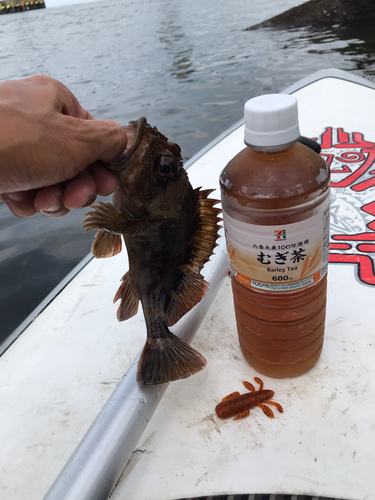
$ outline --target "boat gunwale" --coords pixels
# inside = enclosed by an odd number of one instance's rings
[[[0,345],[0,358],[11,346],[33,322],[61,292],[79,273],[94,257],[90,253],[79,262],[73,269],[41,302],[25,319]],[[365,86],[370,88],[375,89],[375,83],[362,77],[355,75],[343,70],[333,68],[319,70],[303,78],[278,93],[291,94],[319,80],[330,78],[335,78]],[[188,160],[185,165],[185,169],[189,168],[204,155],[213,148],[225,138],[244,124],[244,118],[236,122],[201,149]]]

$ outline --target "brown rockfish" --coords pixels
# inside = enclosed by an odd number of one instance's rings
[[[200,271],[212,254],[216,245],[220,209],[214,207],[219,201],[207,198],[212,190],[193,189],[183,166],[180,147],[170,141],[154,127],[150,126],[144,117],[124,128],[135,140],[127,152],[109,166],[119,173],[120,181],[113,195],[113,204],[100,202],[87,214],[84,223],[85,230],[97,229],[91,252],[98,258],[110,257],[120,252],[122,235],[126,244],[129,261],[129,270],[122,279],[122,283],[113,301],[121,300],[117,313],[118,320],[122,321],[130,318],[137,313],[139,300],[142,304],[147,330],[147,339],[138,364],[137,381],[143,385],[159,384],[187,377],[201,370],[206,364],[204,357],[189,345],[170,332],[168,327],[174,324],[201,300],[208,286]]]

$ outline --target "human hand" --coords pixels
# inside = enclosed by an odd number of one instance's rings
[[[69,210],[90,205],[98,195],[106,196],[113,192],[118,182],[118,176],[98,161],[107,162],[112,161],[123,153],[127,144],[127,134],[118,123],[108,120],[95,120],[79,103],[75,96],[61,83],[49,77],[40,75],[21,80],[9,81],[0,84],[0,197],[17,217],[31,217],[38,212],[54,217],[65,215]]]

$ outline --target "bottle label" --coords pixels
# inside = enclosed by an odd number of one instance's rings
[[[231,271],[232,276],[242,283],[254,289],[267,291],[284,292],[302,289],[319,281],[325,276],[328,267],[329,247],[329,229],[330,225],[329,198],[320,206],[314,216],[304,221],[278,226],[260,226],[239,221],[224,213],[224,224]]]

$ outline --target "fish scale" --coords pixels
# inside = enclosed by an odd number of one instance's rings
[[[142,385],[154,385],[188,377],[200,371],[206,364],[205,358],[197,351],[170,332],[168,327],[174,324],[201,300],[209,286],[201,274],[201,270],[213,253],[218,235],[221,210],[214,206],[220,201],[208,197],[213,190],[193,189],[183,166],[180,148],[148,123],[143,117],[123,128],[134,140],[129,150],[109,166],[118,173],[120,180],[113,197],[113,204],[100,202],[86,216],[83,226],[86,230],[97,229],[91,252],[98,258],[112,257],[121,251],[121,237],[125,242],[129,259],[129,270],[123,277],[114,301],[121,300],[116,316],[121,322],[136,314],[141,301],[147,329],[147,339],[138,364],[137,380]]]

